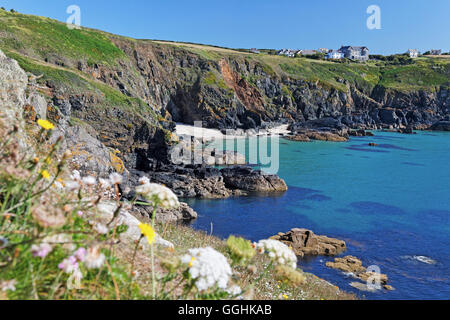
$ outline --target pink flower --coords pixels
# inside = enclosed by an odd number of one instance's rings
[[[66,273],[72,273],[77,270],[78,270],[78,264],[77,260],[74,256],[70,256],[70,257],[66,259],[58,265],[59,269],[63,270]]]
[[[77,214],[80,218],[81,217],[83,216],[83,212],[82,211],[78,211]]]
[[[52,250],[52,246],[47,243],[43,243],[38,246],[39,245],[33,245],[31,248],[31,253],[36,257],[45,258]]]
[[[79,248],[74,254],[74,255],[79,261],[83,262],[85,260],[87,252],[85,248]]]

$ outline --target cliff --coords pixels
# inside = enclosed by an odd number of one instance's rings
[[[182,43],[132,39],[90,29],[70,30],[62,23],[46,18],[0,11],[0,47],[8,56],[17,60],[22,68],[29,73],[32,83],[46,97],[49,118],[56,121],[63,117],[70,119],[70,124],[82,125],[89,128],[91,133],[106,146],[120,151],[123,159],[129,167],[138,168],[150,158],[165,161],[171,144],[174,122],[192,123],[197,120],[202,120],[205,126],[215,128],[256,128],[271,122],[295,123],[329,117],[337,118],[350,127],[391,127],[409,126],[425,128],[442,119],[449,113],[450,97],[450,59],[438,58],[420,58],[410,65],[398,65],[375,60],[364,64],[347,62],[341,63],[299,58],[294,59],[264,54],[252,54],[224,48]]]

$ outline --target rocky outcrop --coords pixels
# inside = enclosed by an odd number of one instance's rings
[[[168,209],[164,209],[159,207],[156,212],[156,220],[163,223],[170,222],[175,222],[188,221],[195,220],[198,216],[197,212],[191,208],[185,203],[181,202],[179,208]],[[135,205],[134,211],[142,216],[146,217],[150,219],[152,218],[153,210],[151,206],[143,206]]]
[[[326,266],[330,268],[339,270],[344,272],[353,274],[357,278],[365,282],[375,277],[379,280],[381,285],[386,285],[388,281],[387,275],[383,274],[376,273],[371,271],[367,271],[367,268],[363,266],[361,260],[353,256],[346,256],[342,258],[335,258],[334,262],[327,262]]]
[[[334,256],[346,250],[346,243],[342,240],[331,238],[325,236],[315,235],[313,231],[305,229],[296,228],[286,233],[280,233],[277,235],[270,238],[282,242],[289,246],[293,249],[297,256],[303,257],[305,255],[317,255]]]
[[[243,166],[234,166],[236,167],[226,168],[221,170],[224,182],[227,187],[234,190],[235,189],[251,192],[284,192],[289,189],[283,179],[275,175],[270,175],[258,170],[253,170],[252,168]]]
[[[450,116],[448,116],[438,121],[431,126],[430,129],[430,130],[437,131],[450,131]]]
[[[0,49],[0,112],[4,125],[7,126],[6,130],[11,130],[17,125],[19,135],[23,135],[24,122],[22,115],[23,109],[26,102],[26,92],[28,81],[26,73],[23,71],[15,60],[7,58]],[[18,140],[23,142],[25,137],[23,136]]]

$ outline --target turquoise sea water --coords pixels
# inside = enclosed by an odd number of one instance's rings
[[[395,291],[380,290],[375,293],[361,292],[348,285],[355,280],[339,271],[326,268],[324,263],[333,259],[325,257],[310,258],[299,261],[299,267],[329,281],[344,290],[354,292],[369,299],[450,299],[450,134],[420,132],[415,135],[405,135],[394,133],[377,132],[375,137],[352,138],[348,143],[315,142],[303,143],[280,140],[280,167],[279,174],[289,186],[289,191],[282,195],[267,197],[255,196],[217,200],[191,200],[190,204],[200,215],[192,227],[210,232],[224,239],[231,234],[243,236],[255,241],[298,227],[311,229],[317,234],[343,239],[347,242],[348,250],[342,255],[353,255],[360,258],[365,266],[378,265],[383,273],[387,274]],[[378,143],[379,147],[368,147],[369,142]]]

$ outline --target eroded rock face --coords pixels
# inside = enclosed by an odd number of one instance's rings
[[[326,265],[327,267],[339,270],[347,273],[351,273],[357,278],[365,282],[376,277],[379,279],[381,284],[386,285],[388,281],[387,275],[383,274],[378,274],[374,272],[368,271],[366,267],[363,266],[361,260],[353,256],[346,256],[342,258],[335,258],[334,262],[327,262]]]
[[[5,56],[3,52],[0,49],[0,109],[1,117],[5,120],[4,124],[9,127],[6,129],[11,130],[15,124],[19,127],[19,135],[24,123],[22,115],[24,105],[26,101],[26,97],[25,92],[27,88],[28,80],[26,73],[22,70],[16,61]]]
[[[279,233],[278,235],[271,237],[271,239],[278,240],[289,246],[293,249],[297,256],[303,257],[305,255],[317,255],[334,256],[346,250],[346,243],[342,240],[331,238],[324,236],[315,235],[313,231],[304,229],[295,228],[286,233]]]

